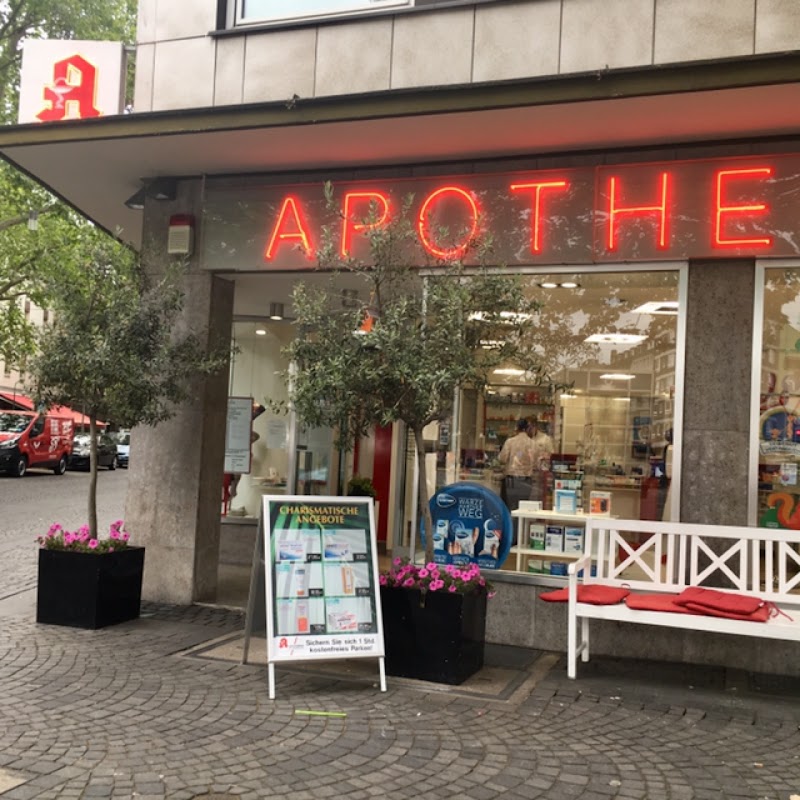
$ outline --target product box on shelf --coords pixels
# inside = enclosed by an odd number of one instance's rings
[[[545,566],[545,562],[543,559],[533,558],[529,558],[527,564],[527,569],[528,573],[537,574],[544,574],[546,571]]]
[[[533,523],[529,527],[529,535],[528,548],[536,550],[545,550],[545,524]]]
[[[559,525],[547,525],[545,533],[545,549],[550,552],[563,552],[564,527]]]
[[[572,527],[566,526],[564,533],[564,552],[567,553],[579,554],[583,552],[584,530],[582,527]]]
[[[554,510],[559,513],[573,514],[577,512],[577,492],[572,489],[556,489],[554,495]]]
[[[568,575],[567,564],[564,562],[560,562],[554,561],[550,563],[549,572],[551,575],[566,576]]]
[[[607,491],[590,491],[590,514],[595,515],[609,515],[611,512],[611,493]]]

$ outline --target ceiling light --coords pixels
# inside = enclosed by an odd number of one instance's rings
[[[555,282],[549,281],[544,282],[540,283],[540,287],[548,289],[557,288],[559,284]]]
[[[634,374],[626,373],[607,373],[601,375],[600,378],[606,380],[633,380],[635,376]]]
[[[646,335],[637,334],[615,333],[597,333],[591,335],[584,340],[587,343],[616,344],[637,344],[647,339]]]
[[[525,374],[525,370],[517,368],[499,368],[494,370],[494,374],[503,375],[515,376],[519,376]]]
[[[678,315],[678,301],[664,301],[660,302],[654,301],[649,301],[633,309],[633,313],[638,313],[656,315]]]
[[[563,288],[567,288],[569,289],[578,287],[578,283],[573,281],[565,281],[567,282],[563,282],[559,285]]]
[[[266,335],[267,331],[263,328],[256,328],[255,332],[256,334],[257,335],[262,336]]]
[[[279,321],[284,319],[284,304],[275,302],[270,304],[269,311],[269,317],[270,319]]]

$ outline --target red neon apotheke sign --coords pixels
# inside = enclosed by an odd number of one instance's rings
[[[775,157],[599,167],[509,175],[502,174],[334,184],[336,209],[323,209],[321,185],[265,187],[263,201],[265,238],[261,255],[264,263],[280,268],[305,268],[315,260],[324,227],[328,227],[340,256],[366,257],[365,232],[386,226],[399,211],[408,195],[413,194],[410,213],[418,246],[430,260],[464,257],[477,236],[490,233],[500,260],[506,263],[582,263],[730,255],[786,256],[800,254],[800,208],[791,207],[786,199],[800,196],[800,156]]]

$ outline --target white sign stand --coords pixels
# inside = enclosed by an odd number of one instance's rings
[[[254,557],[246,620],[243,663],[247,661],[250,636],[256,627],[266,631],[269,698],[275,699],[275,663],[362,658],[378,658],[381,691],[386,691],[385,663],[378,574],[374,500],[362,497],[266,496],[263,500]],[[263,591],[263,606],[259,596]]]

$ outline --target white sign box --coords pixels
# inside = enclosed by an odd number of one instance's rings
[[[123,45],[119,42],[82,41],[78,40],[43,40],[29,39],[24,43],[20,88],[18,123],[54,122],[66,120],[85,119],[122,113],[125,63]]]

